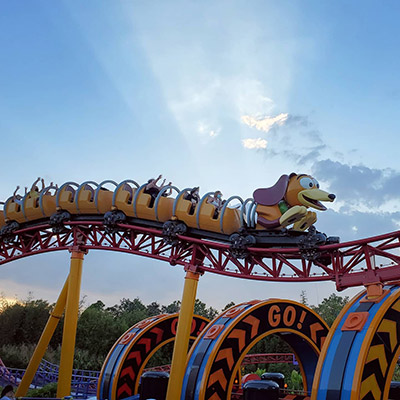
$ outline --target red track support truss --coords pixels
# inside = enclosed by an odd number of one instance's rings
[[[304,260],[298,248],[249,248],[249,256],[245,259],[236,259],[230,254],[229,244],[186,236],[178,236],[179,240],[176,245],[170,245],[165,243],[160,229],[124,224],[119,224],[117,233],[106,233],[104,225],[101,221],[70,221],[65,223],[63,233],[54,233],[50,225],[45,223],[15,231],[12,236],[0,240],[0,265],[27,256],[60,250],[70,250],[77,247],[83,250],[110,250],[139,255],[168,262],[172,265],[180,265],[187,269],[257,280],[286,282],[335,281],[339,291],[348,287],[400,280],[400,231],[351,242],[322,246],[318,249],[321,257],[316,261]]]

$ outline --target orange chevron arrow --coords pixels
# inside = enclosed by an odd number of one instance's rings
[[[147,354],[151,348],[151,339],[149,338],[143,338],[138,341],[138,344],[145,344],[145,350]]]
[[[252,326],[251,333],[251,338],[252,338],[257,334],[260,321],[259,319],[254,317],[250,315],[243,320],[244,322],[249,324]]]
[[[234,329],[230,335],[227,337],[232,338],[237,338],[238,340],[239,352],[240,350],[241,352],[245,345],[245,337],[246,333],[244,330],[240,329]]]
[[[216,393],[215,393],[208,399],[213,400],[221,400],[221,397]]]
[[[157,327],[155,327],[149,332],[154,333],[156,333],[157,337],[156,338],[156,344],[158,344],[161,340],[164,332],[165,331]]]
[[[400,312],[400,300],[398,300],[392,307],[393,309],[399,312]]]
[[[118,389],[117,394],[117,398],[121,398],[120,397],[123,393],[127,393],[128,395],[128,397],[132,395],[132,388],[126,383],[125,383]]]
[[[378,332],[387,333],[389,333],[391,347],[392,353],[397,343],[397,329],[396,322],[391,320],[385,319],[381,322],[381,323],[378,329]]]
[[[134,380],[135,376],[135,374],[132,367],[128,366],[129,367],[124,368],[121,372],[120,376],[121,378],[126,375],[130,375],[128,376],[132,379],[130,380]]]
[[[367,363],[373,360],[377,359],[379,362],[381,370],[384,377],[388,365],[385,352],[385,348],[384,344],[379,344],[381,345],[375,345],[370,347],[366,361]]]
[[[129,360],[133,359],[137,359],[136,360],[138,367],[141,363],[141,356],[139,351],[135,351],[131,353],[130,353],[127,359]]]
[[[310,326],[311,340],[312,338],[313,342],[317,343],[317,334],[315,334],[319,331],[324,330],[323,326],[319,323],[318,322],[311,325]]]
[[[363,399],[370,391],[375,400],[380,400],[381,398],[381,391],[376,379],[375,375],[371,375],[361,383],[360,395],[360,399]]]
[[[217,354],[216,361],[223,360],[221,359],[226,359],[230,370],[232,367],[234,363],[233,353],[231,348],[227,348],[222,350]]]
[[[210,375],[207,388],[208,387],[212,386],[214,383],[219,382],[222,388],[225,390],[227,384],[227,380],[222,369],[220,369]]]

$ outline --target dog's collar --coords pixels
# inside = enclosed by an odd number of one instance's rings
[[[287,211],[289,210],[289,205],[283,198],[278,204],[279,209],[282,215]]]

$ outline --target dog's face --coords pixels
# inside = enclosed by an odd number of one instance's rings
[[[302,174],[298,175],[294,174],[290,177],[286,193],[285,199],[290,206],[299,205],[310,207],[320,210],[326,210],[326,207],[320,201],[326,201],[333,202],[336,196],[319,189],[319,184],[317,180],[311,176]]]

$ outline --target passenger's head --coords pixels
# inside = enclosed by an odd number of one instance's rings
[[[193,194],[199,191],[199,187],[195,187],[191,189],[190,193]]]
[[[13,395],[14,390],[12,385],[6,385],[3,389],[1,393],[1,397]]]
[[[222,196],[222,195],[221,191],[217,191],[214,193],[214,197],[219,198],[223,197]]]

